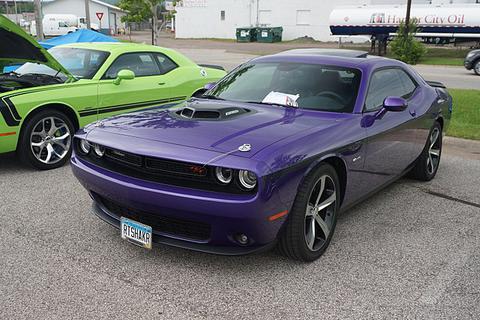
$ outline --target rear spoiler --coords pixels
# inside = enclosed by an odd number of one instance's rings
[[[446,89],[446,87],[443,83],[436,81],[426,81],[427,83],[428,84],[433,87],[438,88]]]
[[[199,64],[199,66],[207,68],[215,69],[219,70],[226,71],[224,68],[224,67],[218,65],[206,64]]]

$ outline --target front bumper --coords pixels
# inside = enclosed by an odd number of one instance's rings
[[[153,242],[210,253],[229,255],[241,255],[270,249],[275,245],[277,237],[287,216],[282,217],[273,221],[269,221],[268,217],[288,209],[280,200],[276,191],[260,192],[255,195],[233,195],[173,186],[132,178],[103,169],[78,158],[74,155],[71,160],[72,169],[74,174],[88,191],[94,200],[93,212],[103,220],[118,228],[120,224],[120,217],[118,213],[111,210],[101,200],[107,199],[115,202],[126,208],[132,208],[141,212],[150,212],[153,216],[158,215],[158,220],[178,219],[196,222],[209,225],[209,232],[207,237],[200,239],[153,229]],[[246,234],[250,242],[246,245],[239,244],[235,239],[236,234]]]
[[[473,68],[472,63],[473,62],[468,61],[464,61],[464,66],[467,70],[471,70]]]

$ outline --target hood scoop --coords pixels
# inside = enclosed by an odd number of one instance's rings
[[[190,105],[179,110],[174,112],[175,116],[183,119],[200,120],[205,120],[216,121],[227,120],[245,115],[252,112],[251,110],[245,108],[237,107],[218,107],[196,106]]]

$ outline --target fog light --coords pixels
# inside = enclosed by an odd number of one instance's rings
[[[235,239],[239,244],[244,245],[248,244],[249,240],[249,239],[246,234],[242,234],[238,233],[240,234],[235,234],[234,239],[235,237]]]

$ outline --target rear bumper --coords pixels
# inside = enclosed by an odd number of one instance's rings
[[[103,220],[119,229],[121,212],[127,211],[113,212],[103,201],[107,199],[116,203],[130,211],[148,212],[149,219],[157,219],[163,221],[171,219],[208,225],[209,229],[207,236],[200,238],[193,238],[181,234],[169,233],[153,227],[153,242],[204,252],[227,255],[242,255],[267,250],[274,246],[279,232],[287,216],[269,222],[268,217],[287,209],[279,199],[277,192],[266,194],[261,192],[256,195],[241,196],[189,189],[140,180],[118,174],[101,168],[72,156],[71,164],[73,172],[94,199],[93,212]],[[235,234],[246,234],[250,242],[246,245],[239,244],[235,239]]]

